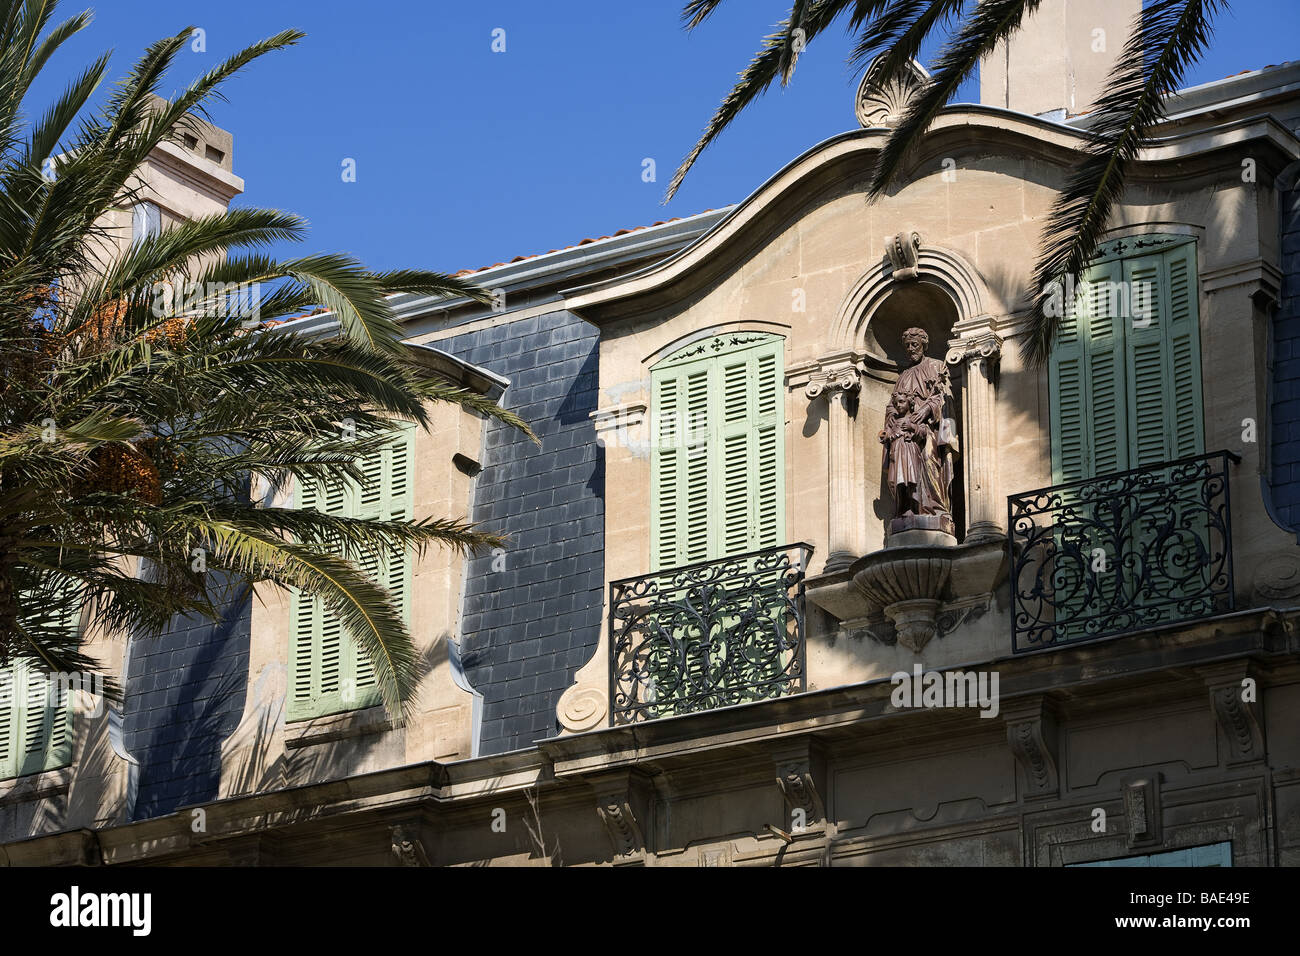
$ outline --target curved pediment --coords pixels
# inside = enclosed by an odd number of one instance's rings
[[[789,223],[799,218],[821,197],[850,182],[863,182],[890,132],[885,129],[861,129],[840,134],[813,147],[778,172],[695,242],[662,262],[631,275],[565,291],[567,306],[596,324],[668,307],[698,294],[739,266]],[[993,168],[1002,179],[1029,181],[1030,164],[1062,173],[1077,164],[1088,134],[1080,129],[998,108],[967,105],[947,109],[936,118],[897,186],[870,208],[908,220],[908,209],[889,209],[889,202],[905,201],[908,189],[949,169],[962,174],[966,167],[951,156],[979,162],[981,173]],[[1272,119],[1256,118],[1151,141],[1144,149],[1128,178],[1133,187],[1157,181],[1166,187],[1184,179],[1192,189],[1198,177],[1223,174],[1223,150],[1266,152],[1279,168],[1296,157],[1295,139]],[[1058,182],[1039,183],[1054,191]]]

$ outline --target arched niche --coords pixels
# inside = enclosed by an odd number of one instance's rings
[[[983,418],[974,430],[970,414],[972,387],[979,391],[976,407],[983,410],[991,400],[985,375],[974,381],[963,358],[954,360],[954,351],[994,333],[985,303],[995,299],[974,269],[958,254],[942,248],[925,246],[919,234],[905,230],[889,241],[886,255],[862,275],[844,298],[832,325],[827,356],[819,361],[819,387],[839,390],[829,408],[830,538],[828,572],[845,566],[859,556],[883,547],[887,519],[892,516],[893,502],[887,490],[878,435],[891,390],[903,365],[902,332],[910,327],[924,328],[929,338],[927,354],[948,364],[952,374],[953,398],[950,411],[964,439],[979,429],[978,445],[992,440]],[[953,518],[959,529],[985,535],[992,524],[985,513],[991,506],[981,498],[978,515],[970,507],[971,458],[963,453],[953,491]],[[837,370],[847,359],[860,375],[846,378]],[[980,485],[987,484],[981,472]]]
[[[897,337],[908,324],[895,329],[899,316],[913,314],[912,324],[929,332],[931,353],[941,358],[956,326],[985,316],[987,295],[984,283],[960,255],[942,248],[924,246],[915,232],[906,241],[898,237],[890,243],[891,253],[866,272],[846,294],[832,326],[831,339],[836,349],[861,354],[868,366],[898,372],[902,352]]]

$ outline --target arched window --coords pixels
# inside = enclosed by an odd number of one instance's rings
[[[783,337],[767,333],[740,332],[722,334],[681,347],[652,368],[651,556],[652,571],[778,546],[785,540],[784,467]]]
[[[1166,462],[1204,452],[1203,444],[1196,243],[1190,236],[1144,236],[1110,241],[1087,273],[1063,319],[1050,360],[1050,393],[1053,481],[1058,484]]]
[[[338,614],[326,607],[323,598],[294,591],[291,599],[290,636],[290,695],[287,720],[296,721],[375,706],[382,702],[378,682],[370,659],[344,629]],[[298,487],[296,507],[349,517],[384,520],[410,520],[413,515],[414,446],[415,428],[409,423],[399,423],[390,440],[361,458],[360,467],[365,480],[360,484],[343,478],[330,482],[305,481]],[[409,624],[413,555],[399,547],[380,552],[369,551],[359,556],[359,566],[373,580],[385,587]]]

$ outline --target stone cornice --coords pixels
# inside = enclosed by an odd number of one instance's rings
[[[543,741],[531,749],[447,764],[431,762],[205,803],[206,833],[192,832],[190,806],[170,815],[95,831],[65,831],[0,846],[0,862],[28,865],[86,861],[88,832],[105,864],[158,860],[300,824],[350,820],[358,813],[385,813],[418,805],[436,813],[498,805],[542,784],[559,788],[579,804],[589,799],[595,773],[636,769],[652,771],[752,753],[755,746],[787,745],[797,736],[846,746],[917,750],[936,740],[946,747],[964,736],[975,742],[1004,731],[1004,721],[982,720],[952,709],[897,711],[891,703],[892,682],[884,679],[638,725],[599,729]],[[1190,676],[1199,668],[1221,668],[1234,658],[1256,661],[1251,672],[1266,686],[1274,660],[1284,668],[1295,654],[1300,613],[1262,607],[1152,632],[1035,654],[972,662],[962,667],[998,667],[1003,712],[1017,717],[1019,704],[1052,698],[1059,710],[1088,706],[1089,699],[1131,699],[1135,684],[1150,689],[1156,676],[1173,685],[1207,686]]]

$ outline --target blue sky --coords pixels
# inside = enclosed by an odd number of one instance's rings
[[[579,240],[739,201],[790,160],[819,141],[857,126],[851,108],[856,82],[844,62],[851,43],[839,32],[810,45],[788,89],[774,88],[709,149],[672,202],[662,206],[663,188],[731,83],[790,5],[780,0],[733,0],[689,36],[679,23],[680,0],[573,0],[454,3],[429,0],[103,0],[64,4],[63,16],[91,5],[96,22],[66,45],[48,68],[36,100],[41,106],[100,51],[114,49],[113,77],[121,77],[147,43],[189,25],[204,28],[207,52],[186,50],[168,84],[168,94],[246,44],[291,26],[309,34],[299,46],[264,58],[224,88],[229,102],[214,105],[213,118],[235,134],[234,168],[248,186],[238,203],[291,210],[311,221],[310,236],[294,252],[349,252],[376,268],[416,267],[456,271],[573,244]],[[1295,0],[1240,0],[1219,17],[1212,50],[1189,75],[1189,85],[1300,57],[1300,39],[1294,38]],[[657,182],[642,181],[643,160],[655,160]],[[342,163],[356,160],[357,182],[343,182]],[[505,53],[492,52],[493,30],[505,30]],[[978,84],[968,83],[959,99],[977,100]]]

